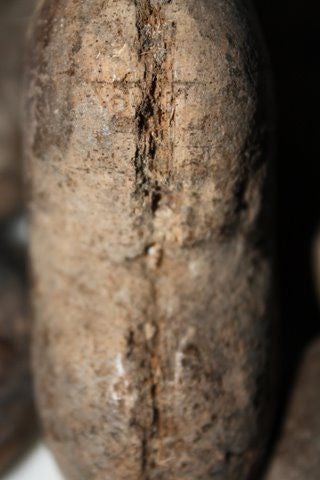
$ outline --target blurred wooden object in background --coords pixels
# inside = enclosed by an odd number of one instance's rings
[[[35,418],[33,405],[32,386],[29,358],[31,319],[28,298],[28,282],[25,274],[26,262],[25,239],[21,242],[19,231],[24,201],[21,161],[22,153],[21,145],[20,110],[24,48],[26,32],[33,6],[33,0],[0,0],[0,472],[8,467],[25,448],[35,430]]]
[[[31,383],[31,376],[29,364],[30,324],[30,314],[25,285],[16,274],[9,270],[0,266],[0,471],[8,466],[25,447],[34,431],[34,414]]]
[[[320,416],[319,412],[320,400],[320,337],[307,348],[303,361],[299,370],[292,397],[289,403],[289,407],[280,440],[275,452],[266,480],[318,480],[320,473]]]
[[[0,219],[11,214],[21,208],[23,203],[23,195],[21,165],[21,139],[20,116],[20,106],[24,49],[26,30],[34,2],[33,0],[0,0]]]

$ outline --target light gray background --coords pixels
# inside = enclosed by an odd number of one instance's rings
[[[42,443],[36,445],[30,453],[9,473],[3,477],[1,477],[1,480],[64,480],[51,454],[45,445]]]

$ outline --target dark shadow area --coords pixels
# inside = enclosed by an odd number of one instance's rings
[[[302,2],[296,0],[254,0],[271,59],[274,72],[278,126],[277,131],[277,145],[278,149],[276,162],[277,180],[277,259],[279,275],[281,322],[281,351],[282,373],[279,369],[281,397],[279,416],[277,423],[278,430],[303,349],[320,331],[320,315],[314,290],[311,265],[312,242],[320,221],[320,167],[319,116],[318,109],[320,105],[320,56],[318,50],[320,43],[320,29],[316,1]]]
[[[21,210],[7,218],[0,218],[0,264],[14,271],[21,279],[27,285],[29,281],[28,262],[26,239],[26,220],[24,211]]]

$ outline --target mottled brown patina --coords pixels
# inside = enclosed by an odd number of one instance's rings
[[[26,165],[31,189],[31,255],[33,264],[36,322],[34,358],[38,403],[49,442],[69,479],[156,480],[248,480],[262,457],[272,418],[270,357],[271,353],[272,295],[271,240],[268,222],[269,198],[266,192],[270,153],[269,106],[264,59],[250,13],[241,1],[145,0],[90,0],[42,1],[35,21],[28,79],[26,134]]]

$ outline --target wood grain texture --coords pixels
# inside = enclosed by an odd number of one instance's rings
[[[268,100],[264,60],[249,10],[239,1],[144,0],[90,1],[41,1],[34,24],[26,100],[26,168],[30,183],[31,255],[33,264],[36,323],[34,360],[38,402],[49,442],[69,479],[155,480],[249,479],[262,455],[271,422],[270,365],[272,311],[270,241],[268,222],[269,198],[266,194],[269,149]]]

